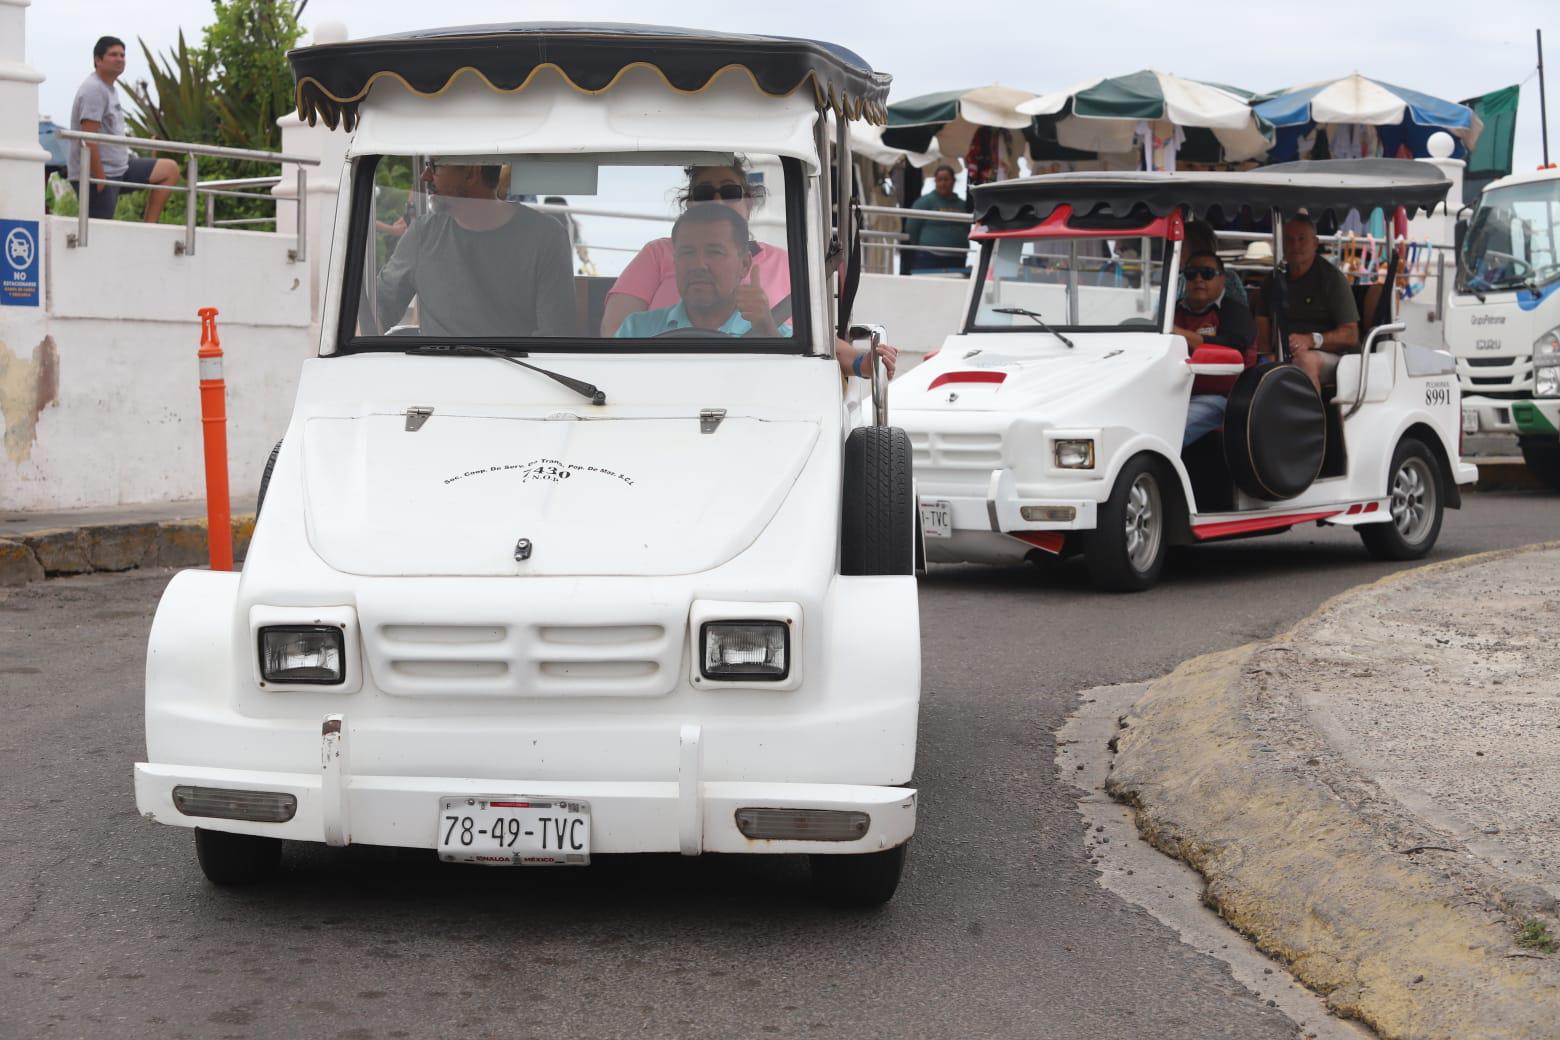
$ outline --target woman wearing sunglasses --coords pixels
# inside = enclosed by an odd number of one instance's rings
[[[612,337],[630,314],[674,305],[680,300],[676,282],[675,260],[670,237],[650,241],[625,268],[607,295],[600,334],[604,337]],[[716,203],[734,208],[747,220],[766,195],[763,185],[750,184],[748,163],[739,156],[730,166],[687,167],[688,185],[678,198],[682,206]],[[790,318],[790,278],[788,253],[783,249],[763,243],[752,244],[752,270],[758,274],[757,287],[744,287],[744,291],[762,294],[761,304],[771,309],[778,325]],[[870,378],[866,360],[867,353],[841,340],[836,344],[836,355],[845,374]],[[898,350],[884,343],[878,347],[890,379],[895,371]]]
[[[651,240],[625,268],[607,295],[601,330],[602,337],[611,337],[629,314],[670,306],[679,302],[671,238]],[[762,203],[765,189],[760,185],[750,185],[747,161],[739,158],[730,166],[688,167],[688,185],[678,198],[682,207],[717,202],[737,210],[746,219],[750,219],[755,206]],[[753,247],[753,269],[758,272],[758,282],[771,308],[789,304],[789,260],[786,250],[758,242]]]

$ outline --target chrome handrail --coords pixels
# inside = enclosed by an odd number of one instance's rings
[[[1377,341],[1381,337],[1388,334],[1395,335],[1406,331],[1406,323],[1399,321],[1377,326],[1370,331],[1360,352],[1360,376],[1354,401],[1342,418],[1346,420],[1356,413],[1362,405],[1368,386],[1369,363]]]
[[[276,200],[273,195],[225,190],[231,188],[281,182],[281,177],[221,180],[201,184],[198,178],[198,156],[293,164],[297,167],[296,206],[296,245],[290,256],[296,263],[307,260],[307,167],[320,165],[320,160],[312,157],[275,152],[61,129],[56,131],[57,137],[80,142],[79,169],[76,185],[79,212],[77,231],[67,239],[67,246],[85,248],[88,244],[92,185],[118,186],[152,190],[149,185],[106,178],[91,178],[91,143],[111,143],[138,146],[153,151],[182,153],[187,156],[185,184],[161,186],[154,189],[191,194],[191,201],[186,207],[185,236],[183,242],[176,245],[176,251],[191,257],[196,253],[196,201],[202,193],[207,196],[207,225],[214,226],[214,196]]]
[[[873,408],[873,426],[886,427],[889,423],[887,394],[888,380],[885,363],[878,350],[886,335],[886,329],[881,325],[866,323],[853,323],[848,331],[852,341],[863,338],[870,339],[869,358],[871,365],[871,392]]]

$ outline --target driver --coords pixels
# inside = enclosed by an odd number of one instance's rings
[[[737,336],[776,337],[791,336],[791,321],[777,322],[770,306],[751,252],[747,221],[737,210],[724,206],[702,205],[690,208],[674,223],[671,238],[678,302],[669,306],[627,314],[615,333],[617,337],[648,338],[690,328]]]
[[[422,177],[435,197],[435,211],[409,225],[377,278],[377,311],[386,327],[398,322],[415,294],[418,302],[419,331],[422,336],[479,337],[573,336],[577,331],[570,243],[566,229],[552,217],[527,207],[498,200],[501,166],[456,164],[429,160]]]

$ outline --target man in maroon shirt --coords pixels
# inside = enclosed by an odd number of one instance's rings
[[[1213,252],[1199,251],[1187,256],[1181,269],[1186,288],[1174,314],[1173,330],[1186,341],[1189,354],[1203,344],[1233,348],[1242,352],[1248,367],[1255,363],[1256,326],[1249,309],[1225,293],[1226,275],[1222,260]],[[1231,376],[1197,376],[1193,383],[1183,443],[1184,448],[1222,425],[1229,392],[1236,380]]]

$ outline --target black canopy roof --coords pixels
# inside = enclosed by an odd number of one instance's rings
[[[1197,217],[1232,219],[1248,206],[1258,216],[1276,208],[1289,214],[1302,209],[1319,218],[1326,214],[1339,219],[1349,211],[1404,207],[1410,216],[1442,202],[1451,185],[1440,170],[1429,163],[1389,159],[1298,161],[1234,173],[1086,172],[1047,175],[976,186],[971,192],[975,220],[994,229],[1027,227],[1044,220],[1060,205],[1070,206],[1075,215],[1125,217],[1144,210],[1158,218],[1184,205]]]
[[[298,112],[312,125],[320,118],[333,130],[340,122],[349,130],[355,125],[357,106],[377,79],[388,76],[421,95],[438,95],[462,72],[475,71],[494,91],[517,92],[540,68],[555,68],[580,92],[604,92],[630,67],[651,67],[674,89],[687,93],[701,92],[717,74],[733,65],[745,69],[763,93],[784,97],[810,82],[819,110],[829,108],[842,117],[882,124],[891,76],[875,71],[857,54],[833,44],[803,39],[718,33],[648,25],[535,22],[428,30],[297,49],[288,53],[297,83]]]

